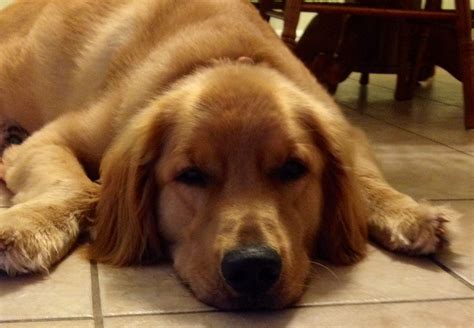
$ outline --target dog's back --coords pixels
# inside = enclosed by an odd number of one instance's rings
[[[31,131],[36,130],[61,112],[69,95],[72,86],[70,81],[80,52],[84,50],[88,39],[92,37],[99,21],[112,11],[112,1],[64,1],[44,0],[30,1],[17,1],[0,12],[0,69],[3,73],[0,77],[0,113],[4,119],[14,119]]]
[[[37,129],[66,111],[86,108],[113,94],[121,108],[125,108],[125,112],[131,112],[176,80],[212,59],[233,58],[248,56],[280,68],[289,76],[293,75],[297,83],[306,84],[307,89],[317,87],[312,78],[297,61],[287,54],[289,52],[246,0],[205,0],[197,1],[145,0],[137,1],[115,0],[82,0],[78,1],[41,0],[37,1],[20,1],[5,9],[0,15],[0,69],[3,74],[0,78],[0,113],[5,117],[18,121],[30,131]]]

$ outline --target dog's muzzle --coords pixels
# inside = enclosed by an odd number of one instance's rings
[[[281,258],[275,250],[267,246],[248,246],[229,251],[224,256],[221,263],[221,272],[225,281],[233,290],[242,295],[255,296],[261,295],[270,289],[278,280],[281,274],[282,264]]]

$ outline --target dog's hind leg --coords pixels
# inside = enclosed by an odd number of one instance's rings
[[[57,126],[51,126],[40,131],[28,139],[23,144],[8,148],[4,155],[4,159],[6,170],[5,178],[7,185],[15,194],[12,207],[0,213],[0,270],[12,274],[47,271],[53,264],[61,259],[70,249],[76,240],[78,235],[93,211],[98,197],[99,187],[89,179],[73,151],[58,132]]]
[[[451,218],[457,216],[456,212],[443,206],[433,206],[427,203],[416,201],[409,196],[399,192],[393,188],[386,182],[377,166],[364,133],[357,129],[353,129],[356,137],[354,144],[354,169],[367,200],[369,209],[369,237],[387,249],[413,255],[421,255],[434,253],[447,241],[445,223]]]

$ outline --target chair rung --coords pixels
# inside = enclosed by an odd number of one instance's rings
[[[324,13],[334,13],[359,15],[368,16],[396,17],[401,18],[428,19],[433,19],[454,20],[457,16],[454,11],[441,11],[419,10],[402,9],[380,8],[375,8],[351,6],[332,5],[313,3],[303,3],[301,7],[301,11]]]
[[[284,15],[283,12],[281,12],[272,10],[265,13],[267,14],[267,15],[271,17],[283,20],[284,19]]]

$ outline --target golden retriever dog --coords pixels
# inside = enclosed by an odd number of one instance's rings
[[[445,240],[444,223],[449,211],[419,203],[389,186],[375,164],[364,135],[348,123],[337,106],[301,62],[297,60],[247,0],[21,0],[0,12],[0,113],[5,120],[13,120],[33,134],[23,144],[10,147],[4,152],[5,182],[14,195],[11,208],[0,213],[0,269],[11,275],[46,271],[68,253],[80,232],[92,228],[91,259],[122,266],[170,258],[179,277],[201,301],[223,309],[286,307],[299,299],[309,276],[311,259],[320,258],[336,264],[351,264],[363,258],[368,237],[387,249],[417,255],[434,253]]]

